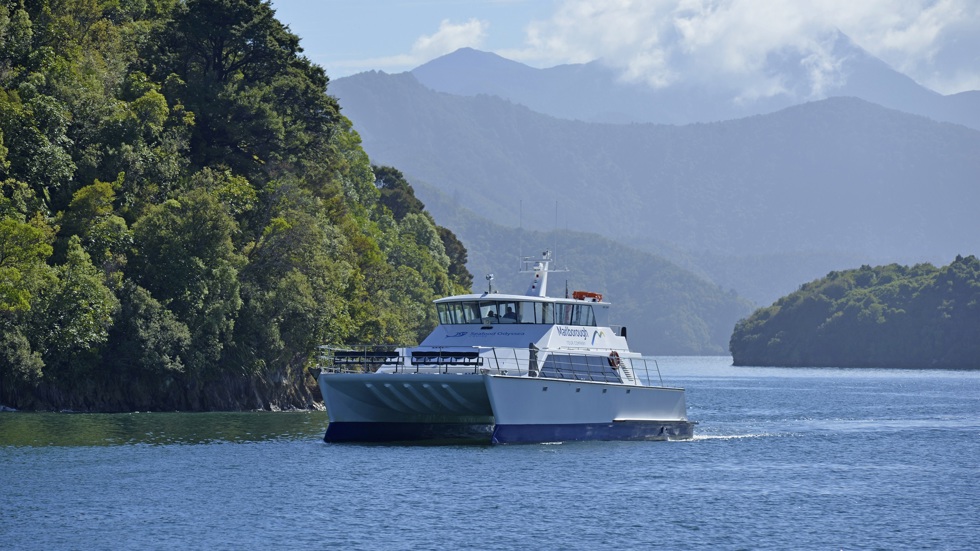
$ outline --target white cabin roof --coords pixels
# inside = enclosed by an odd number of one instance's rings
[[[609,305],[609,302],[601,301],[578,299],[570,297],[561,297],[533,296],[521,294],[508,294],[496,293],[491,293],[456,295],[438,299],[432,302],[437,304],[442,303],[468,301],[509,301],[561,303],[573,303],[571,304],[585,303]]]

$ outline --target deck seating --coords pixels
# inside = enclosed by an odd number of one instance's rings
[[[478,352],[448,351],[415,351],[412,353],[411,362],[413,366],[428,365],[478,367],[483,365],[483,361]]]
[[[394,351],[372,350],[361,350],[359,351],[335,351],[332,355],[332,363],[337,368],[352,367],[368,365],[392,365],[401,363],[401,357],[398,352]]]

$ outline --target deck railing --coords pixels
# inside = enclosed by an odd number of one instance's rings
[[[660,387],[663,383],[657,359],[642,357],[622,357],[591,353],[581,350],[570,351],[538,350],[490,347],[436,347],[419,349],[378,346],[337,347],[321,346],[317,366],[323,373],[371,373],[385,367],[396,373],[455,373],[529,375],[535,377],[596,382],[617,382],[621,380],[618,371],[622,369],[623,379],[629,384],[656,386],[650,374],[655,373]]]

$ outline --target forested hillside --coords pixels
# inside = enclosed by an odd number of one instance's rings
[[[299,39],[277,21],[269,4],[259,0],[15,0],[0,3],[0,402],[10,407],[113,411],[238,409],[306,406],[319,398],[304,370],[316,345],[326,342],[414,342],[434,324],[431,299],[470,288],[465,251],[452,233],[435,225],[397,170],[372,167],[357,135],[327,92],[328,76],[300,54]]]
[[[824,278],[804,285],[798,290],[737,324],[730,345],[735,365],[940,368],[980,368],[980,261],[976,256],[958,257],[950,265],[940,268],[927,264],[912,266],[889,265],[830,273]]]

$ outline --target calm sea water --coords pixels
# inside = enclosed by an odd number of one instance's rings
[[[609,442],[503,446],[402,446],[325,444],[320,440],[326,421],[324,413],[160,414],[105,415],[0,413],[0,546],[4,549],[457,549],[980,549],[980,372],[733,368],[729,358],[660,358],[665,383],[687,387],[690,418],[700,421],[693,442]]]

